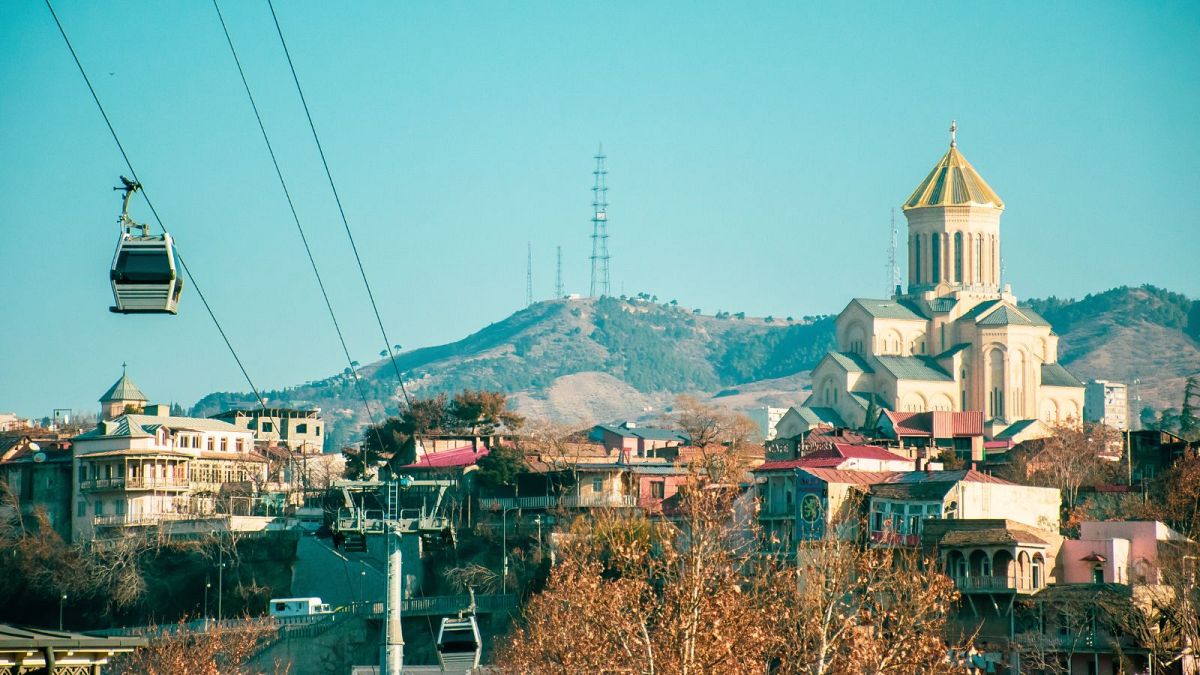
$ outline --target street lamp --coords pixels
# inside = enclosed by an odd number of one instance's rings
[[[208,626],[208,621],[209,619],[207,606],[209,589],[211,589],[210,577],[206,576],[206,580],[204,592],[203,611],[205,629],[207,630]]]
[[[63,593],[60,595],[59,614],[59,631],[63,630],[63,612],[64,604],[68,597],[67,594]]]
[[[514,506],[503,510],[502,515],[502,552],[503,556],[502,569],[502,593],[507,593],[508,561],[507,536],[507,522],[506,517],[508,512],[518,510],[519,506]]]

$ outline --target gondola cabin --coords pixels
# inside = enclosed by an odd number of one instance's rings
[[[126,191],[120,221],[120,237],[110,270],[110,278],[115,304],[110,309],[113,313],[131,314],[135,313],[176,314],[183,284],[172,237],[167,233],[156,235],[149,234],[147,226],[133,221],[128,214],[129,199],[141,185],[122,177],[124,187],[114,189]]]
[[[436,646],[440,665],[445,672],[465,673],[479,667],[481,658],[481,639],[475,615],[464,617],[442,619]]]

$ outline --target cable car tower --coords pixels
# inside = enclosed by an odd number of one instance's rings
[[[176,314],[183,283],[179,270],[173,240],[170,234],[164,231],[161,235],[150,235],[148,225],[134,222],[128,214],[129,203],[133,194],[142,188],[140,182],[121,176],[123,186],[112,189],[124,192],[122,209],[119,220],[120,236],[110,271],[110,280],[114,296],[114,306],[110,307],[110,312],[126,314],[142,313],[155,314]]]

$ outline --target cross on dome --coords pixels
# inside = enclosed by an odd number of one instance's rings
[[[956,147],[956,137],[957,125],[956,120],[952,120],[952,123],[949,130],[950,132],[951,140],[950,145],[952,148]]]

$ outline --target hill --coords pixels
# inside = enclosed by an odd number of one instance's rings
[[[536,303],[457,342],[405,352],[396,356],[411,395],[422,397],[469,388],[495,389],[509,393],[522,413],[575,423],[656,416],[676,393],[710,394],[734,385],[792,375],[812,368],[833,344],[833,317],[806,317],[800,320],[749,317],[724,313],[708,317],[671,303],[658,303],[647,297],[623,299],[563,299]],[[330,378],[263,394],[271,401],[282,405],[320,405],[328,422],[330,442],[343,441],[366,420],[348,370]],[[362,367],[358,372],[373,406],[380,403],[392,413],[397,409],[396,382],[390,363],[383,360]],[[216,392],[201,399],[192,412],[206,415],[230,407],[254,405],[246,394]],[[795,393],[790,404],[803,397]]]
[[[404,352],[396,356],[411,395],[422,397],[469,388],[494,389],[507,392],[521,413],[580,425],[601,421],[658,417],[677,393],[696,393],[735,409],[798,404],[807,397],[807,374],[834,343],[833,317],[805,317],[799,320],[749,317],[724,313],[706,317],[677,305],[638,297],[541,301],[454,343]],[[1060,360],[1081,379],[1102,378],[1131,383],[1138,378],[1142,403],[1159,409],[1178,405],[1184,377],[1200,371],[1200,305],[1181,295],[1149,286],[1123,287],[1078,299],[1034,299],[1026,302],[1048,318],[1061,338]],[[274,404],[321,406],[329,425],[330,446],[352,441],[366,419],[348,370],[329,378],[263,394]],[[358,370],[371,403],[394,413],[399,405],[391,365],[380,360]],[[246,394],[218,393],[204,397],[193,409],[194,414],[211,414],[222,409],[254,404]]]
[[[1107,379],[1133,384],[1138,379],[1137,393],[1143,405],[1158,409],[1181,406],[1184,381],[1187,376],[1200,373],[1200,303],[1180,294],[1146,285],[1139,287],[1121,287],[1075,300],[1052,297],[1025,302],[1047,318],[1060,336],[1060,359],[1080,380]]]

